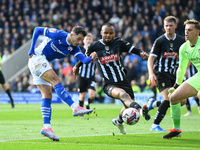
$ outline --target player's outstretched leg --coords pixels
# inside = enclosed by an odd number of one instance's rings
[[[75,117],[76,116],[82,116],[82,115],[91,113],[93,110],[91,109],[86,109],[82,107],[78,106],[77,109],[76,108],[73,112],[73,116]]]
[[[149,100],[148,98],[148,103],[147,104],[149,111],[153,109],[154,109],[153,104],[156,100],[154,98],[150,98]]]
[[[173,128],[173,129],[168,130],[171,131],[167,134],[163,136],[163,139],[170,139],[174,137],[181,137],[182,133],[181,134],[181,130],[177,130]]]
[[[119,123],[117,119],[118,118],[116,118],[112,120],[112,123],[116,126],[117,126],[120,132],[120,133],[125,134],[126,134],[126,129],[124,127],[123,123]]]
[[[47,129],[43,128],[42,127],[41,134],[53,140],[54,141],[59,141],[59,138],[56,137],[52,129],[52,128]]]

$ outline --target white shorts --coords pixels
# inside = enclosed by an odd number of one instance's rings
[[[46,81],[41,78],[42,74],[48,70],[52,69],[52,68],[49,63],[45,56],[43,55],[34,55],[30,58],[29,59],[28,66],[33,77],[33,84],[38,85],[47,85],[51,86],[51,84],[50,83]]]

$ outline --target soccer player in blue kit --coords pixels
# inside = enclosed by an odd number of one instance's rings
[[[82,62],[86,64],[96,59],[96,52],[92,53],[89,57],[85,57],[81,50],[79,46],[83,40],[87,33],[81,26],[75,26],[70,33],[53,28],[41,27],[35,27],[32,39],[32,44],[30,50],[28,54],[29,58],[28,66],[33,77],[33,83],[37,86],[40,91],[42,95],[42,100],[41,109],[43,120],[44,126],[41,131],[42,135],[46,136],[54,141],[59,141],[59,138],[57,138],[52,130],[50,122],[51,118],[51,111],[52,89],[53,88],[60,99],[71,107],[73,111],[73,116],[83,115],[84,114],[90,113],[94,110],[86,109],[77,105],[72,99],[68,92],[63,86],[60,80],[50,65],[49,62],[55,59],[59,59],[65,57],[70,54],[71,54],[78,58]],[[35,46],[39,35],[47,36],[40,45],[36,49]]]

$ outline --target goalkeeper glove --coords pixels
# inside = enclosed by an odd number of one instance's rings
[[[172,96],[171,95],[176,89],[179,85],[177,84],[175,84],[173,88],[172,86],[168,91],[169,95],[168,93],[168,97]]]

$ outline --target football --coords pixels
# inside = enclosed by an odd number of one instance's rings
[[[122,118],[125,123],[129,125],[133,125],[137,123],[139,121],[140,115],[140,114],[137,109],[133,108],[128,108],[126,109],[125,109],[122,115]]]

